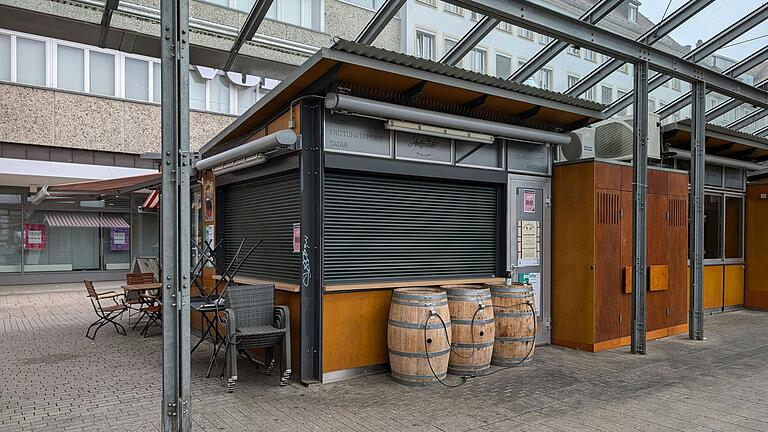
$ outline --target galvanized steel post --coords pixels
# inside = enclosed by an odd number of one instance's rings
[[[161,229],[162,233],[163,357],[163,373],[162,424],[164,432],[191,431],[190,401],[190,327],[189,318],[190,258],[190,171],[193,157],[189,150],[189,92],[188,87],[189,65],[189,19],[188,0],[162,0],[161,5],[161,70],[162,178]]]
[[[633,354],[646,354],[646,268],[647,258],[646,254],[647,210],[647,152],[648,130],[648,82],[649,66],[648,62],[639,62],[634,65],[634,83],[635,95],[633,107],[634,114],[633,167],[634,172],[633,191],[633,233],[632,237],[633,253],[632,292],[632,317],[631,350]]]
[[[692,109],[690,181],[691,185],[689,201],[690,234],[689,260],[691,269],[690,288],[689,331],[689,338],[693,340],[703,340],[704,336],[703,321],[703,282],[704,238],[704,193],[705,171],[705,104],[706,86],[704,82],[693,82],[692,87]]]

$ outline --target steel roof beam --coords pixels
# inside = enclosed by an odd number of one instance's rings
[[[253,38],[258,28],[263,21],[269,9],[272,4],[273,0],[256,0],[253,5],[246,19],[234,40],[224,67],[225,72],[231,70],[241,48],[245,43]]]
[[[734,109],[743,104],[743,101],[732,98],[725,101],[719,105],[709,110],[706,114],[706,121],[709,122]],[[756,88],[760,89],[764,89],[768,88],[768,77],[755,85]]]
[[[397,13],[404,4],[405,4],[406,0],[386,0],[358,36],[355,42],[364,44],[371,45]]]
[[[768,116],[768,110],[758,109],[746,115],[725,126],[730,129],[739,130],[744,128],[754,123],[767,116]]]
[[[560,53],[568,47],[569,43],[554,39],[548,45],[541,50],[508,78],[511,81],[520,83],[524,82],[538,71],[544,67]],[[601,0],[579,17],[580,20],[591,24],[596,24],[625,1],[622,0]],[[715,0],[705,0],[709,2]]]
[[[440,62],[451,66],[455,66],[497,26],[500,22],[498,19],[485,16],[476,23],[459,41],[451,50],[444,55]]]
[[[727,69],[722,73],[735,78],[742,75],[768,60],[768,46],[765,47]],[[679,97],[677,99],[656,111],[662,120],[691,104],[691,93],[687,92]]]
[[[768,125],[754,132],[754,135],[761,137],[767,137],[768,135]]]
[[[635,40],[650,46],[663,39],[666,35],[702,10],[715,0],[691,0],[679,8],[671,15],[659,22],[645,33]],[[622,66],[625,62],[614,58],[604,63],[595,69],[586,76],[571,87],[565,93],[571,96],[578,97],[600,83],[600,82]]]
[[[768,20],[768,3],[765,3],[738,21],[716,35],[684,56],[683,59],[694,63],[698,63],[714,53],[719,49],[764,21]],[[604,111],[607,116],[612,116],[620,112],[632,103],[634,96],[633,92],[629,92],[613,103]],[[672,79],[665,73],[660,73],[652,78],[649,84],[649,92],[650,92]],[[711,85],[707,86],[714,91],[721,92],[707,81]],[[689,76],[695,78],[695,72]],[[734,97],[739,95],[728,95]]]
[[[106,0],[104,6],[100,27],[100,31],[98,43],[98,47],[105,48],[110,26],[113,13],[117,9],[119,4],[119,0]]]

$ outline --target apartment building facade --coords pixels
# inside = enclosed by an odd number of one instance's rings
[[[138,175],[157,171],[156,161],[141,155],[160,151],[160,121],[159,0],[122,0],[114,13],[104,49],[96,43],[105,2],[92,0],[0,0],[0,285],[120,279],[129,268],[134,256],[159,256],[159,222],[157,213],[142,208],[147,193],[133,193],[116,197],[78,198],[32,204],[29,199],[44,185]],[[191,0],[190,5],[190,139],[193,150],[199,148],[264,95],[320,47],[333,44],[333,35],[353,39],[373,14],[371,8],[334,0],[276,0],[253,40],[243,46],[232,71],[221,70],[226,56],[254,0]],[[376,43],[393,50],[400,47],[399,21],[394,21]]]

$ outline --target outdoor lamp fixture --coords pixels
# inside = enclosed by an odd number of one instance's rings
[[[262,153],[222,164],[213,168],[212,172],[216,175],[220,175],[224,174],[245,168],[265,163],[268,158]]]
[[[404,132],[415,133],[431,136],[468,141],[489,144],[494,143],[494,136],[480,133],[452,129],[433,126],[395,120],[388,120],[385,126],[386,129]]]
[[[467,134],[463,131],[472,131],[480,135],[485,134],[496,137],[533,142],[554,144],[558,145],[571,143],[572,138],[569,134],[553,132],[480,119],[404,106],[366,99],[339,93],[331,92],[325,96],[325,108],[333,110],[345,110],[352,113],[426,125],[432,125],[438,128],[447,128]]]
[[[297,141],[297,135],[292,129],[284,129],[254,140],[245,143],[241,145],[198,161],[195,166],[198,170],[202,171],[212,169],[216,174],[228,172],[266,162],[265,154],[276,150],[285,149],[294,149]]]

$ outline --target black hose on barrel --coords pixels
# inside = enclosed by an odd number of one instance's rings
[[[425,321],[424,328],[424,344],[426,357],[430,370],[439,383],[448,388],[455,388],[464,384],[471,378],[478,377],[474,375],[461,375],[462,382],[455,385],[445,383],[435,372],[431,364],[431,359],[428,347],[428,343],[427,330],[430,319],[434,316],[438,317],[443,327],[446,340],[449,340],[447,331],[447,327],[442,317],[434,311],[430,311],[429,315]],[[513,365],[504,367],[490,373],[481,376],[490,376],[499,372],[518,366],[529,359],[535,346],[537,331],[537,321],[533,302],[529,300],[525,303],[531,310],[534,318],[533,339],[528,352],[519,362]],[[462,358],[471,358],[474,354],[475,350],[474,331],[474,325],[477,313],[487,307],[502,309],[510,309],[521,304],[503,307],[491,305],[485,306],[480,305],[473,315],[471,325],[470,331],[472,335],[472,353],[467,357],[459,355],[449,343],[450,349],[458,356]]]

